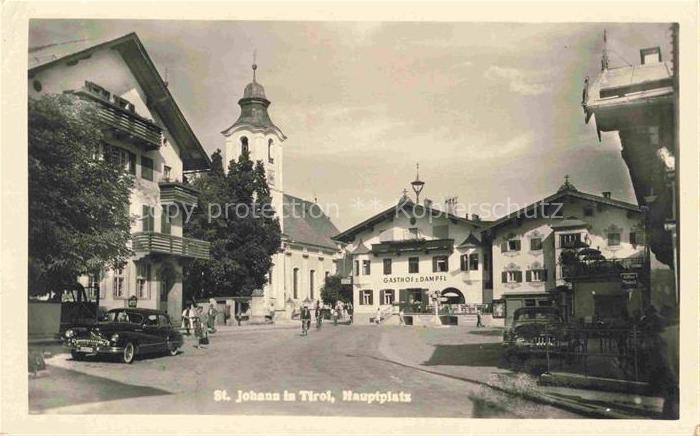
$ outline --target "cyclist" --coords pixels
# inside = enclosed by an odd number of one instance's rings
[[[302,336],[304,336],[308,335],[308,331],[310,324],[311,314],[309,309],[307,306],[303,306],[302,311],[301,309],[300,317],[302,324]]]

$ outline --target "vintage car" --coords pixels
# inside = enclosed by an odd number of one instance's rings
[[[535,355],[541,355],[546,352],[555,353],[567,351],[568,347],[568,341],[565,325],[559,309],[555,307],[522,307],[514,310],[512,326],[503,333],[503,345],[505,349],[505,353],[509,359],[522,359],[531,357]]]
[[[174,356],[183,344],[183,338],[179,331],[172,325],[168,316],[165,312],[148,309],[124,308],[107,311],[104,320],[92,325],[73,326],[64,332],[64,345],[69,348],[74,360],[81,360],[87,355],[110,355],[118,357],[123,363],[132,363],[137,355],[153,353],[168,353]]]

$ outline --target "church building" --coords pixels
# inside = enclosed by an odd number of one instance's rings
[[[339,231],[315,201],[309,201],[285,192],[284,187],[284,149],[287,137],[272,121],[267,110],[271,103],[266,97],[264,88],[256,79],[257,65],[253,64],[253,80],[244,89],[243,97],[239,100],[240,114],[237,120],[221,133],[225,136],[224,159],[226,163],[239,158],[245,150],[249,153],[251,160],[264,162],[273,206],[279,218],[282,234],[282,242],[279,252],[273,256],[273,265],[264,289],[255,292],[253,296],[262,296],[266,309],[275,312],[275,317],[288,317],[303,304],[321,299],[321,290],[327,277],[335,273],[335,262],[340,259],[340,244],[330,238]]]

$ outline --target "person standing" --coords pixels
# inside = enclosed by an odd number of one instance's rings
[[[195,311],[195,316],[193,317],[194,329],[195,337],[197,338],[197,342],[194,348],[199,348],[204,345],[208,345],[208,330],[206,324],[207,320],[207,316],[204,312],[202,307],[198,306]]]
[[[195,312],[195,303],[191,301],[182,313],[182,320],[181,327],[186,329],[186,335],[191,335],[191,330],[193,326],[192,320],[195,315],[194,310]]]
[[[213,333],[217,332],[215,327],[216,321],[216,317],[218,312],[215,306],[216,301],[212,299],[210,301],[207,313],[207,326],[208,332]]]
[[[375,317],[375,323],[378,327],[380,325],[381,319],[381,308],[378,307],[377,310]]]
[[[482,322],[481,312],[479,311],[478,310],[476,314],[477,316],[477,322],[476,327],[484,327],[484,325]]]

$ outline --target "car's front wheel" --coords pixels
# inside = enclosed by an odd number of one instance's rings
[[[71,350],[71,355],[72,359],[76,361],[80,361],[84,359],[85,357],[85,353],[78,352],[74,350]]]
[[[168,339],[167,344],[167,349],[170,356],[175,356],[177,355],[179,351],[179,347],[175,344],[169,341]]]
[[[125,346],[122,355],[122,359],[121,359],[123,363],[129,364],[133,363],[135,357],[136,351],[135,345],[131,342],[128,342]]]

